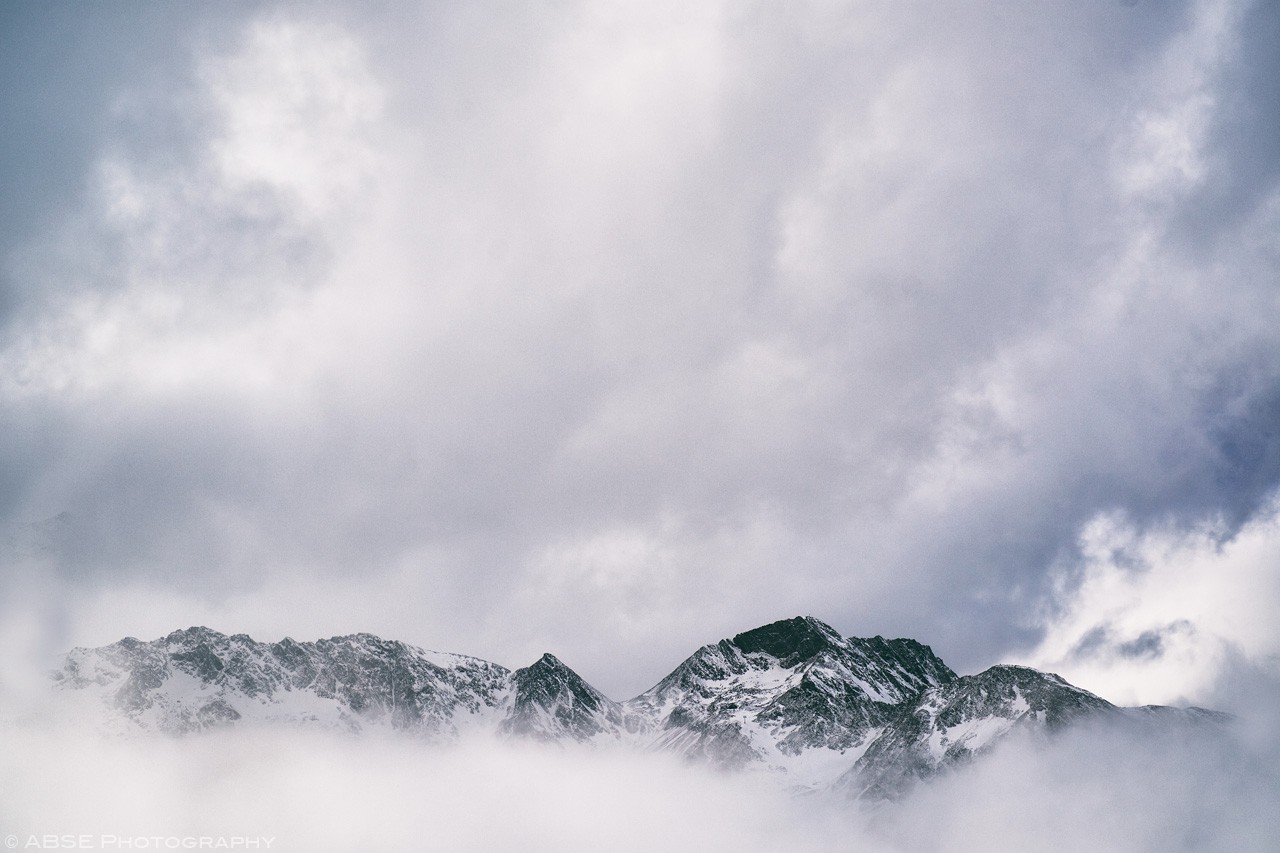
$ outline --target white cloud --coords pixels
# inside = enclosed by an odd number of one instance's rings
[[[1142,530],[1115,513],[1094,518],[1081,533],[1082,564],[1062,573],[1042,644],[1025,659],[1032,666],[1052,670],[1116,703],[1131,704],[1190,702],[1211,703],[1229,656],[1239,653],[1259,666],[1273,667],[1280,662],[1280,629],[1273,615],[1280,610],[1280,505],[1274,501],[1231,537],[1212,527],[1189,530],[1154,527]]]
[[[0,792],[6,803],[4,831],[20,837],[88,833],[94,836],[261,836],[275,839],[272,850],[598,850],[826,850],[832,839],[857,831],[857,816],[828,811],[816,815],[761,785],[683,766],[666,757],[557,750],[553,748],[473,742],[442,750],[405,739],[349,739],[284,732],[232,733],[181,739],[105,741],[79,731],[47,728],[5,729]]]
[[[239,50],[228,56],[208,57],[198,76],[215,114],[216,131],[208,146],[212,162],[224,182],[226,192],[240,193],[264,187],[292,196],[290,200],[314,217],[330,215],[366,182],[377,167],[377,153],[370,135],[382,113],[386,94],[370,72],[360,44],[336,26],[312,25],[281,16],[251,23]]]
[[[314,370],[313,311],[306,298],[317,286],[307,244],[346,227],[371,191],[378,161],[375,139],[383,98],[353,38],[333,27],[272,19],[252,23],[235,52],[207,56],[190,90],[178,81],[171,97],[191,111],[190,122],[209,124],[189,151],[178,147],[159,159],[121,145],[101,158],[89,204],[43,245],[53,262],[27,271],[56,294],[50,309],[21,331],[0,354],[7,369],[0,390],[10,400],[69,395],[71,400],[131,397],[144,405],[178,395],[248,396],[258,404],[274,399],[299,377],[299,359]]]
[[[67,719],[38,721],[0,723],[0,791],[5,803],[3,832],[19,838],[86,833],[122,837],[248,836],[270,838],[275,850],[470,850],[769,851],[775,850],[964,851],[1011,847],[1049,851],[1161,849],[1264,850],[1275,837],[1275,766],[1265,751],[1247,751],[1229,737],[1184,737],[1173,743],[1098,729],[1077,731],[1036,749],[1017,741],[896,803],[868,811],[841,797],[790,797],[761,776],[719,774],[663,756],[475,740],[438,748],[403,736],[345,737],[285,730],[234,730],[177,738],[100,738]]]
[[[1234,0],[1207,0],[1196,5],[1193,26],[1171,43],[1148,84],[1155,93],[1148,103],[1137,109],[1129,135],[1124,138],[1117,177],[1121,187],[1136,196],[1159,200],[1186,193],[1205,178],[1206,138],[1219,102],[1217,71],[1236,46],[1237,30],[1246,5]]]
[[[438,7],[386,20],[349,10],[286,6],[235,22],[230,38],[197,42],[188,75],[159,86],[165,110],[132,109],[94,149],[96,191],[17,267],[30,293],[0,344],[2,401],[15,420],[5,457],[17,472],[5,512],[29,520],[71,509],[79,528],[52,569],[77,609],[133,595],[156,606],[100,611],[93,633],[146,633],[131,621],[215,619],[225,630],[269,631],[273,612],[306,637],[359,627],[517,664],[537,646],[602,670],[607,647],[636,655],[609,690],[630,691],[699,644],[777,617],[811,611],[851,633],[915,634],[961,668],[980,666],[1036,639],[1026,617],[1045,591],[1054,557],[1096,513],[1123,506],[1136,519],[1248,513],[1278,476],[1274,465],[1238,466],[1236,445],[1266,461],[1268,402],[1274,392],[1272,211],[1242,210],[1228,248],[1210,255],[1186,245],[1175,226],[1191,191],[1209,185],[1240,19],[1233,6],[1207,2],[1166,14],[1115,5],[975,13],[883,3],[795,7],[569,5],[502,16]]]

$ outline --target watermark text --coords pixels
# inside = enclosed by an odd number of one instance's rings
[[[4,847],[8,850],[124,850],[135,851],[194,850],[271,850],[276,840],[276,836],[256,835],[174,835],[41,833],[23,835],[9,834],[4,837]]]

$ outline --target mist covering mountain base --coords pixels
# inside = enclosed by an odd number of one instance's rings
[[[550,653],[517,671],[466,655],[434,652],[363,633],[309,642],[260,643],[243,634],[228,635],[196,626],[147,643],[130,637],[105,647],[70,651],[54,679],[59,692],[92,702],[108,729],[183,734],[232,727],[307,727],[349,732],[388,731],[429,741],[452,742],[472,732],[552,743],[629,745],[640,750],[669,753],[715,768],[761,772],[798,791],[830,791],[868,802],[899,799],[919,782],[968,764],[1011,738],[1044,739],[1088,719],[1174,738],[1183,727],[1215,727],[1227,716],[1200,708],[1121,708],[1052,674],[1018,666],[998,665],[976,675],[958,676],[927,646],[911,639],[847,638],[813,617],[796,617],[760,627],[700,648],[651,689],[625,702],[610,700]]]

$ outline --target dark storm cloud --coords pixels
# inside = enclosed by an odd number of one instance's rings
[[[1081,532],[1098,515],[1121,510],[1136,527],[1223,521],[1222,541],[1255,516],[1277,484],[1276,193],[1268,43],[1276,15],[1268,5],[1097,3],[1038,9],[887,4],[659,7],[545,6],[219,6],[217,11],[22,6],[6,32],[6,101],[28,128],[6,130],[4,215],[42,224],[7,232],[1,509],[15,523],[70,513],[62,550],[43,570],[75,606],[103,615],[102,597],[151,602],[95,622],[95,641],[192,621],[225,620],[224,629],[309,635],[365,628],[517,664],[552,648],[614,692],[638,691],[696,645],[782,615],[812,611],[850,633],[918,636],[963,670],[1036,643],[1083,578]],[[627,673],[605,671],[619,648],[637,656]]]

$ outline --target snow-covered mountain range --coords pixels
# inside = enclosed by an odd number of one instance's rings
[[[243,634],[229,636],[198,626],[147,643],[130,637],[102,648],[72,650],[54,676],[56,688],[105,711],[101,718],[114,729],[185,733],[226,726],[315,726],[354,732],[383,728],[445,742],[475,731],[554,742],[629,744],[642,749],[670,751],[714,766],[775,774],[786,786],[801,790],[836,789],[856,798],[877,800],[898,797],[919,781],[967,762],[1014,735],[1047,736],[1083,718],[1162,726],[1221,724],[1226,716],[1201,709],[1120,708],[1049,673],[1018,666],[996,666],[974,676],[958,676],[927,646],[910,639],[847,638],[816,618],[799,617],[769,624],[700,648],[651,689],[623,703],[610,700],[550,653],[517,671],[473,657],[428,651],[364,633],[310,642],[260,643]]]

